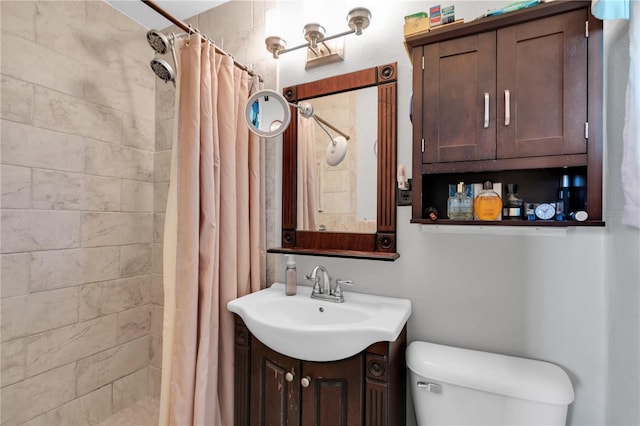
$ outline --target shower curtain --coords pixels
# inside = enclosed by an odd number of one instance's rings
[[[259,81],[234,65],[231,57],[216,52],[212,45],[195,34],[179,43],[175,125],[170,184],[165,221],[164,278],[165,303],[163,327],[163,362],[159,425],[233,425],[234,351],[234,320],[226,305],[228,301],[262,288],[265,275],[264,203],[261,178],[263,146],[259,138],[249,132],[242,118],[245,102],[253,91],[258,90]]]
[[[298,115],[298,139],[297,162],[297,225],[299,229],[314,231],[318,231],[318,177],[316,171],[316,149],[314,120]]]

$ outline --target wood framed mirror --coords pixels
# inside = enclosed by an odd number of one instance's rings
[[[322,99],[339,94],[348,94],[363,89],[372,88],[378,102],[374,102],[368,89],[369,105],[377,115],[360,113],[365,127],[358,134],[373,133],[359,142],[357,138],[348,138],[348,148],[353,152],[358,150],[373,150],[374,160],[370,170],[361,165],[357,175],[350,171],[342,175],[341,182],[357,180],[376,182],[375,224],[369,216],[357,218],[359,222],[371,222],[345,231],[341,226],[337,231],[322,223],[308,227],[298,223],[298,213],[299,194],[306,195],[299,191],[298,173],[300,168],[298,161],[299,125],[297,108],[291,107],[291,123],[283,135],[282,197],[282,226],[281,247],[269,249],[269,253],[284,253],[386,260],[395,260],[400,256],[396,251],[396,186],[397,140],[397,62],[284,88],[283,95],[290,103],[307,102],[314,104],[314,111],[319,117],[324,113],[317,109]],[[330,141],[324,130],[317,130],[317,138],[325,137],[325,148]],[[335,100],[343,116],[348,115],[342,100]],[[336,128],[330,123],[329,128],[333,131],[341,132]],[[351,199],[357,199],[352,193]],[[323,171],[318,167],[318,174]]]

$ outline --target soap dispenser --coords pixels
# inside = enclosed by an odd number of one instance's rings
[[[293,255],[286,255],[287,259],[285,274],[285,294],[288,296],[292,296],[296,294],[297,288],[297,270],[295,261]]]

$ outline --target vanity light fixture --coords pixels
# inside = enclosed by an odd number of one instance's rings
[[[371,19],[371,12],[367,9],[363,7],[357,7],[348,12],[347,19],[350,30],[329,36],[325,36],[325,29],[320,23],[309,23],[304,26],[303,31],[304,39],[308,42],[288,49],[286,40],[280,36],[268,34],[265,40],[267,50],[272,54],[274,59],[278,59],[280,55],[303,48],[307,48],[307,57],[305,69],[307,69],[339,61],[344,60],[344,49],[343,40],[337,40],[343,37],[352,34],[361,35],[364,29],[368,27]]]

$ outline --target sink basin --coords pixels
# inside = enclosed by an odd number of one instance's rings
[[[343,359],[355,355],[374,343],[382,341],[394,341],[398,337],[411,313],[411,300],[349,292],[344,292],[345,303],[335,303],[310,298],[311,287],[299,286],[295,296],[286,296],[284,285],[280,283],[274,283],[271,287],[236,299],[227,304],[228,310],[239,315],[256,338],[275,351],[297,359],[322,362]]]

